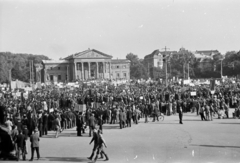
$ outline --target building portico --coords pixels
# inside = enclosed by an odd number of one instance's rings
[[[90,79],[112,79],[121,77],[125,79],[130,79],[130,71],[129,67],[130,61],[126,61],[120,60],[116,61],[112,60],[112,56],[101,52],[94,49],[88,49],[88,50],[71,55],[61,60],[56,61],[50,60],[42,60],[43,67],[42,74],[43,74],[42,81],[45,82],[71,82],[80,80],[84,81]],[[113,61],[114,67],[112,64]],[[118,75],[114,74],[117,73]]]

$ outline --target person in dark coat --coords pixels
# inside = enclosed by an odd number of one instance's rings
[[[77,136],[82,136],[83,124],[83,119],[82,115],[78,115],[80,116],[77,116]]]
[[[41,115],[38,115],[38,124],[39,136],[42,137],[43,133],[43,128],[42,130],[43,126],[43,118],[39,116]]]
[[[120,129],[124,128],[123,127],[123,113],[121,109],[120,110],[119,115],[119,119]]]
[[[43,135],[47,135],[48,133],[48,115],[46,112],[43,116]]]
[[[94,142],[94,145],[91,156],[87,158],[91,160],[92,160],[97,149],[99,144],[99,136],[97,132],[98,132],[97,129],[94,129],[93,132],[93,136],[89,144],[92,144],[90,143]]]
[[[25,139],[26,141],[26,137],[22,132],[22,130],[19,130],[19,135],[18,133],[16,142],[17,146],[17,159],[18,161],[21,153],[22,155],[22,159],[25,160],[26,158],[26,147],[25,149],[26,144]]]
[[[33,133],[30,138],[31,146],[31,159],[28,161],[33,161],[34,155],[34,151],[36,150],[38,160],[40,158],[39,147],[39,143],[40,139],[39,138],[38,131],[36,128],[34,131],[34,135]]]
[[[179,117],[179,123],[182,124],[183,124],[182,121],[183,113],[182,106],[180,106],[178,111]]]
[[[48,130],[53,130],[53,122],[55,118],[54,117],[52,113],[50,113],[48,117]]]
[[[127,110],[127,116],[126,114],[127,118],[127,127],[131,127],[131,125],[132,113],[129,107]]]
[[[127,119],[125,110],[123,110],[122,115],[123,113],[123,118],[122,122],[123,124],[122,123],[123,128],[125,128],[126,122]]]

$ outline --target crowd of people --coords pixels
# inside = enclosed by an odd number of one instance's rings
[[[170,83],[167,87],[158,82],[142,83],[135,82],[127,83],[115,86],[109,82],[101,85],[93,85],[86,87],[71,89],[66,88],[60,89],[54,86],[49,86],[30,92],[26,99],[22,96],[15,98],[11,93],[7,92],[2,93],[0,107],[0,136],[0,158],[8,159],[15,158],[19,160],[21,154],[24,161],[28,150],[25,142],[29,139],[31,143],[31,156],[30,160],[33,160],[35,149],[39,160],[40,156],[39,151],[39,141],[42,136],[48,135],[48,131],[55,131],[55,138],[66,129],[76,127],[77,136],[82,136],[88,129],[90,137],[94,136],[92,141],[101,143],[95,143],[93,150],[93,154],[88,158],[92,160],[95,151],[103,157],[104,154],[107,160],[109,159],[103,149],[103,145],[106,145],[102,135],[104,124],[119,124],[119,128],[131,127],[132,123],[137,124],[140,118],[144,118],[144,122],[148,123],[151,117],[153,122],[158,121],[159,115],[164,114],[169,116],[175,114],[179,114],[179,123],[183,124],[182,119],[183,113],[190,112],[200,115],[202,121],[212,121],[213,117],[222,118],[229,118],[229,108],[234,108],[233,117],[239,118],[240,107],[240,96],[239,92],[240,85],[237,83],[226,83],[215,87],[213,93],[209,85],[193,86],[181,85],[178,83]],[[15,157],[9,154],[12,151],[16,151]],[[76,105],[83,106],[82,109],[77,109]],[[97,131],[95,126],[99,126]],[[96,161],[97,155],[94,160]]]

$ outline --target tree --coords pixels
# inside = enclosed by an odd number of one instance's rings
[[[147,79],[148,77],[147,70],[145,66],[144,68],[143,61],[143,60],[138,58],[138,56],[132,53],[130,53],[126,55],[126,59],[130,60],[131,64],[130,65],[130,77],[134,79],[140,79],[142,78]]]
[[[130,54],[127,54],[126,59],[130,60],[131,61],[131,65],[135,65],[139,63],[139,59],[138,56],[132,53],[128,53]]]
[[[42,60],[48,60],[49,58],[43,55],[24,54],[14,54],[10,52],[0,52],[0,81],[1,83],[6,82],[8,82],[10,73],[11,71],[13,81],[15,79],[17,79],[25,82],[29,82],[30,70],[29,71],[30,64],[29,66],[29,61],[33,61],[33,63],[41,63]]]

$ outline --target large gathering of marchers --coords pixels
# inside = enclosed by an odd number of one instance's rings
[[[107,145],[103,137],[103,124],[119,124],[119,129],[123,129],[132,125],[137,125],[141,117],[145,123],[163,120],[164,116],[179,115],[179,123],[181,126],[184,122],[182,118],[186,112],[191,112],[196,114],[202,121],[211,121],[215,118],[228,118],[230,117],[239,118],[240,107],[240,84],[229,79],[226,80],[219,82],[221,84],[215,85],[205,84],[185,85],[178,83],[171,82],[167,86],[157,81],[145,82],[147,81],[131,81],[115,85],[110,80],[102,82],[94,81],[89,84],[78,87],[70,88],[66,86],[60,88],[55,85],[48,85],[29,92],[27,97],[19,96],[13,96],[11,91],[1,91],[0,102],[0,159],[7,160],[34,160],[34,152],[36,151],[38,160],[41,156],[39,150],[39,145],[41,137],[47,135],[49,131],[55,131],[54,137],[57,138],[64,130],[76,127],[77,136],[87,135],[91,137],[90,144],[94,142],[92,153],[88,159],[95,161],[100,158],[109,160],[109,156],[105,153],[104,149]],[[229,108],[235,109],[232,115],[229,115]],[[31,158],[26,158],[26,154],[31,151]],[[27,148],[26,141],[30,141],[31,146]]]

